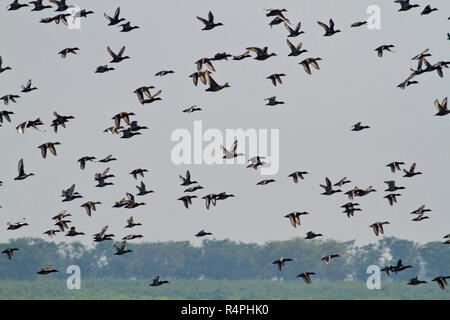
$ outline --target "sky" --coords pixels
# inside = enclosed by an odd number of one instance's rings
[[[323,239],[354,240],[359,245],[378,241],[369,225],[377,221],[390,221],[384,234],[422,243],[441,240],[450,230],[449,201],[450,149],[446,143],[450,117],[435,117],[434,99],[441,101],[449,94],[448,71],[444,69],[444,79],[434,72],[418,76],[419,83],[402,90],[396,87],[418,65],[410,58],[430,47],[430,61],[450,60],[450,51],[446,33],[450,31],[450,2],[431,1],[440,10],[427,16],[419,15],[426,2],[416,0],[422,7],[398,13],[399,5],[390,1],[284,1],[285,14],[295,26],[300,20],[305,34],[289,39],[295,44],[301,42],[308,52],[296,57],[288,57],[287,31],[282,24],[271,27],[263,9],[281,5],[273,1],[245,1],[236,6],[223,1],[78,1],[68,2],[96,13],[82,20],[80,30],[70,30],[63,25],[38,23],[40,19],[58,14],[51,9],[36,13],[27,8],[12,12],[0,10],[3,67],[9,66],[13,69],[0,74],[0,94],[19,94],[16,104],[0,107],[14,112],[11,123],[4,123],[0,130],[1,157],[0,188],[0,241],[28,236],[47,238],[41,233],[54,227],[51,217],[66,209],[75,227],[87,235],[70,239],[59,233],[54,241],[93,243],[90,236],[105,226],[120,239],[129,233],[124,227],[130,215],[144,226],[131,231],[144,235],[143,241],[191,241],[194,245],[202,242],[193,235],[203,228],[216,238],[259,243],[303,237],[309,231],[324,234]],[[176,129],[194,130],[194,121],[202,121],[203,130],[217,129],[224,133],[228,129],[279,130],[279,172],[273,176],[265,176],[242,165],[175,164],[170,157],[176,143],[170,139]],[[229,82],[230,87],[217,92],[205,92],[203,84],[195,87],[189,75],[196,71],[195,60],[222,52],[238,55],[251,46],[265,47],[278,55],[265,61],[250,60],[213,62],[216,70],[212,75],[219,84]],[[334,183],[345,176],[352,181],[342,189],[374,187],[377,191],[357,200],[362,210],[349,220],[340,207],[349,200],[342,192],[332,196],[320,195],[326,176]],[[101,132],[114,124],[111,118],[121,111],[133,112],[138,123],[149,127],[142,135],[127,139]],[[188,210],[177,199],[185,194],[179,176],[187,171],[204,187]],[[136,193],[141,179],[155,193],[136,199],[147,204],[132,210],[111,207],[128,192]],[[351,23],[367,19],[366,8],[372,4],[380,7],[382,29],[350,28]],[[108,45],[117,53],[124,44],[131,58],[113,66],[116,70],[103,74],[94,74],[97,66],[109,64]],[[141,28],[122,34],[116,26],[109,26],[102,13],[112,15],[119,5],[122,16]],[[161,91],[161,100],[142,106],[133,91],[142,85],[152,85]],[[384,165],[393,161],[404,161],[408,167],[415,161],[422,175],[404,179],[401,172],[393,173]],[[384,197],[385,180],[395,180],[398,185],[407,187],[392,208]],[[201,196],[224,191],[236,195],[207,210]],[[83,172],[76,161],[87,155],[100,159],[112,153],[118,160],[107,164],[89,163]],[[95,188],[94,174],[111,167],[113,187]],[[18,124],[39,117],[44,123],[41,131],[28,130],[22,135],[14,129]],[[50,126],[54,112],[76,117],[55,134]],[[321,57],[320,68],[307,75],[298,63],[308,57]],[[195,16],[207,17],[209,10],[223,26],[202,32],[203,25]],[[84,198],[63,204],[60,193],[73,184]],[[317,21],[327,22],[331,17],[342,32],[326,38]],[[309,211],[298,228],[293,228],[284,216],[293,211]],[[59,141],[56,158],[50,154],[43,160],[37,145]],[[411,212],[424,204],[432,210],[427,221],[413,222]],[[22,181],[15,181],[18,160],[22,157],[27,171],[36,175]],[[80,205],[89,200],[103,202],[89,218]],[[17,221],[24,217],[30,225],[16,231],[6,231],[6,223]],[[392,44],[396,47],[379,59],[374,49],[382,44]],[[266,77],[274,73],[285,73],[283,84],[275,87]],[[78,54],[61,59],[57,52],[68,47],[80,47]],[[310,172],[296,185],[287,176],[297,170]],[[265,106],[264,98],[275,96],[286,103],[275,107]],[[29,78],[38,89],[30,93],[20,93],[20,88]],[[145,168],[150,171],[136,181],[128,173],[137,168]],[[371,127],[367,130],[352,133],[351,126],[359,121]],[[189,115],[180,111],[196,104],[204,110]],[[160,70],[175,70],[174,74],[160,78],[153,75]],[[277,181],[262,187],[255,183],[271,177]],[[226,141],[227,148],[234,142]]]

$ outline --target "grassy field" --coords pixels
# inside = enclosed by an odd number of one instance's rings
[[[195,300],[208,299],[214,300],[219,299],[229,300],[238,299],[292,299],[297,300],[320,299],[413,299],[426,300],[439,299],[450,300],[450,289],[442,290],[434,283],[415,286],[410,286],[403,283],[388,282],[383,284],[379,290],[368,290],[364,282],[341,282],[317,281],[309,286],[300,280],[294,281],[244,280],[235,281],[221,280],[171,280],[170,284],[159,287],[149,287],[150,280],[131,280],[109,279],[85,280],[81,281],[81,289],[69,290],[66,285],[66,280],[48,278],[31,281],[0,281],[0,300],[17,299],[49,299],[53,300],[86,299],[131,299],[191,299]]]

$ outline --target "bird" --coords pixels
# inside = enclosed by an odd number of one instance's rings
[[[404,266],[402,263],[402,261],[403,260],[399,259],[396,266],[392,267],[391,271],[395,272],[397,275],[397,273],[405,270],[409,268],[413,268],[412,267],[411,265]]]
[[[208,70],[204,71],[199,71],[195,72],[188,77],[191,77],[195,86],[197,86],[199,78],[204,85],[208,84],[207,83],[206,76],[207,73],[210,73],[210,71]]]
[[[103,73],[108,72],[114,70],[116,70],[112,67],[107,66],[109,65],[104,65],[102,66],[98,66],[95,72],[96,73]]]
[[[7,230],[16,230],[21,228],[25,226],[29,226],[29,224],[24,221],[27,219],[23,218],[22,219],[15,223],[13,223],[7,222]]]
[[[123,54],[126,48],[126,46],[123,46],[117,54],[114,53],[108,45],[107,50],[108,54],[109,53],[112,58],[113,59],[109,62],[112,63],[118,63],[126,59],[130,59],[130,57],[128,56],[123,56]]]
[[[317,234],[311,231],[308,231],[306,235],[305,239],[313,239],[320,236],[324,236],[321,234]]]
[[[65,11],[70,7],[66,4],[66,0],[50,0],[48,1],[56,5],[57,5],[57,9],[54,11]]]
[[[321,194],[324,195],[331,195],[338,192],[342,192],[342,190],[338,189],[339,190],[334,190],[332,187],[332,186],[331,182],[327,176],[325,179],[326,185],[324,185],[320,184],[321,187],[325,189],[325,191]]]
[[[216,71],[211,61],[213,60],[210,58],[204,57],[202,58],[197,60],[195,63],[197,67],[197,71],[201,71],[203,67],[203,65],[206,65],[210,70],[214,72]],[[209,71],[208,69],[207,71]],[[206,73],[205,74],[206,76]]]
[[[394,173],[397,171],[395,170],[401,171],[400,165],[404,165],[406,163],[402,162],[394,161],[396,162],[392,162],[386,165],[388,167],[390,167],[392,173]]]
[[[412,219],[412,221],[416,221],[417,222],[427,219],[429,219],[429,217],[424,215],[424,213],[419,213],[417,217]]]
[[[284,23],[285,28],[287,29],[289,33],[288,37],[296,37],[302,34],[304,34],[304,31],[300,31],[301,26],[301,22],[300,21],[294,29],[290,27],[287,23]]]
[[[376,192],[376,190],[371,186],[370,186],[365,189],[360,189],[357,187],[354,188],[354,192],[355,196],[362,197],[367,195],[372,192]]]
[[[132,234],[133,235],[128,235],[122,238],[122,240],[132,240],[144,238],[143,237],[142,235],[138,235]]]
[[[311,277],[309,276],[314,275],[316,274],[313,272],[304,272],[300,274],[295,277],[299,277],[301,278],[306,282],[304,283],[311,284],[312,280],[311,282]]]
[[[196,111],[200,111],[203,109],[199,107],[198,108],[195,104],[194,106],[192,106],[188,108],[183,110],[183,112],[190,114]]]
[[[20,91],[24,93],[30,92],[34,90],[37,90],[37,87],[31,87],[32,83],[31,79],[27,82],[26,86],[22,85],[21,86],[22,90]]]
[[[59,230],[48,230],[43,233],[44,234],[48,235],[49,238],[53,238],[56,234],[58,232],[62,232]]]
[[[122,30],[119,31],[121,32],[129,32],[135,29],[141,28],[138,26],[131,26],[131,22],[127,21],[129,22],[120,25],[121,28],[122,26]]]
[[[283,257],[271,263],[273,264],[277,264],[278,270],[281,271],[282,271],[282,268],[285,264],[285,262],[292,261],[292,259],[290,258],[285,258]]]
[[[119,18],[120,12],[120,7],[118,7],[115,12],[114,15],[114,17],[111,17],[105,13],[104,12],[104,16],[108,21],[109,19],[109,23],[108,26],[116,25],[122,21],[126,21],[125,20],[124,18]]]
[[[2,110],[4,111],[0,111],[0,123],[3,123],[3,119],[4,117],[6,121],[11,122],[11,118],[10,115],[13,114],[14,114],[14,112],[6,110]]]
[[[69,214],[68,215],[67,210],[64,210],[62,211],[52,218],[52,220],[61,220],[65,218],[66,217],[71,216],[71,214]]]
[[[9,260],[12,258],[14,251],[18,251],[20,249],[16,248],[8,248],[1,252],[5,254],[6,254]]]
[[[277,25],[282,23],[286,20],[280,17],[281,16],[276,16],[269,24],[269,25],[271,28],[275,25]]]
[[[94,242],[101,242],[111,240],[113,240],[114,234],[106,234],[107,228],[108,230],[108,225],[104,227],[103,227],[100,233],[97,233],[93,235]]]
[[[214,21],[214,16],[212,12],[210,10],[208,14],[208,19],[200,18],[202,17],[197,16],[198,21],[199,20],[205,25],[203,29],[201,30],[211,30],[216,27],[218,26],[222,26],[224,25],[220,22],[216,23]]]
[[[352,131],[359,131],[370,128],[370,126],[367,126],[361,125],[361,122],[357,122],[359,123],[354,124],[351,130]]]
[[[23,180],[29,177],[34,175],[34,173],[32,173],[26,174],[24,170],[24,166],[23,159],[20,159],[18,163],[18,176],[13,179],[16,180]]]
[[[79,162],[80,166],[80,169],[83,170],[85,169],[86,164],[89,160],[91,162],[97,159],[95,158],[97,157],[89,156],[85,156],[81,158],[76,161]]]
[[[192,204],[192,200],[193,198],[197,198],[197,196],[193,195],[194,196],[190,196],[186,195],[187,196],[184,196],[178,199],[179,200],[183,201],[183,203],[187,210],[189,208],[189,204],[193,205]]]
[[[113,248],[117,251],[113,254],[116,255],[122,255],[133,251],[129,249],[125,249],[127,244],[126,241],[123,241],[120,248],[115,244],[113,244]]]
[[[64,198],[62,201],[62,202],[66,202],[71,201],[78,198],[82,198],[82,197],[79,193],[74,191],[75,189],[75,184],[73,184],[70,188],[66,190],[62,190],[62,192],[61,197],[65,197]]]
[[[442,290],[445,290],[445,287],[448,286],[446,279],[450,279],[450,276],[439,276],[435,278],[430,281],[435,281]]]
[[[287,76],[283,73],[280,74],[276,73],[274,74],[273,74],[267,77],[266,79],[270,79],[273,85],[276,86],[277,86],[277,81],[279,84],[283,84],[282,83],[281,77],[285,76]]]
[[[94,14],[94,12],[89,10],[83,9],[79,11],[75,14],[75,17],[86,17],[90,14]]]
[[[269,102],[266,103],[266,105],[270,106],[274,106],[280,104],[286,104],[282,101],[278,101],[276,100],[276,96],[273,96],[271,97],[263,99]]]
[[[140,196],[144,195],[155,192],[152,190],[146,190],[146,186],[145,186],[144,182],[141,181],[141,182],[140,186],[136,186],[136,187],[139,191],[140,192],[136,194]]]
[[[215,207],[217,198],[216,200],[217,195],[212,193],[201,198],[205,200],[205,204],[206,208],[207,209],[209,210],[211,202]],[[179,201],[181,199],[180,197]]]
[[[394,3],[398,3],[402,6],[401,7],[398,11],[407,11],[415,7],[419,7],[421,5],[415,4],[410,5],[410,0],[395,0]]]
[[[232,60],[234,60],[238,61],[242,60],[246,58],[250,58],[251,56],[249,51],[248,50],[246,51],[242,54],[234,56],[233,56]]]
[[[117,114],[111,119],[115,121],[115,124],[118,129],[119,128],[121,123],[122,118],[124,120],[126,124],[130,125],[130,121],[129,117],[131,116],[135,116],[135,113],[131,112],[121,112]]]
[[[9,11],[14,11],[19,9],[23,7],[27,7],[29,5],[27,4],[21,4],[17,1],[19,0],[14,0],[10,5],[9,3],[8,10]]]
[[[93,201],[89,201],[79,206],[82,207],[85,209],[88,216],[91,217],[92,211],[96,211],[96,205],[101,204],[103,203],[96,201],[98,202]]]
[[[393,192],[399,190],[405,189],[405,187],[398,187],[395,185],[395,181],[384,181],[384,183],[388,185],[388,189],[384,190],[385,191]]]
[[[410,214],[416,214],[420,215],[426,212],[430,212],[433,210],[429,209],[427,209],[426,210],[425,205],[423,205],[421,206],[417,209],[411,212]]]
[[[302,215],[306,215],[310,213],[306,211],[302,212],[299,212],[295,211],[284,216],[285,218],[289,218],[291,224],[295,229],[297,225],[301,225],[300,216]]]
[[[320,68],[317,62],[318,61],[323,60],[319,57],[315,58],[311,57],[306,59],[305,59],[299,63],[299,64],[303,65],[304,69],[307,74],[311,75],[311,70],[309,65],[312,65],[315,69],[320,70]]]
[[[376,222],[369,226],[370,227],[372,228],[376,236],[380,235],[379,234],[379,233],[384,234],[383,224],[390,224],[390,222],[386,221],[383,222]]]
[[[77,54],[77,51],[81,50],[77,47],[73,47],[75,48],[66,48],[62,50],[59,52],[57,53],[61,55],[61,58],[65,59],[69,53],[73,54]]]
[[[284,21],[289,24],[290,24],[290,21],[286,18],[284,17],[283,12],[287,12],[287,10],[285,9],[265,9],[266,13],[266,17],[269,17],[274,16],[279,18],[283,21]]]
[[[60,145],[62,143],[56,142],[47,142],[37,147],[40,149],[41,149],[41,154],[44,159],[45,159],[47,154],[47,150],[49,150],[55,157],[57,154],[55,146],[58,145]]]
[[[344,185],[348,183],[351,183],[351,181],[346,179],[348,178],[346,177],[343,178],[333,185],[334,186],[342,187]]]
[[[127,218],[127,226],[126,224],[125,228],[132,228],[136,226],[142,226],[142,224],[140,223],[135,223],[132,215],[128,220]]]
[[[152,283],[148,286],[160,286],[164,284],[168,284],[170,282],[166,280],[162,281],[158,280],[160,279],[160,276],[158,276],[156,277],[152,280]]]
[[[417,285],[425,283],[428,283],[425,281],[418,280],[418,276],[415,277],[410,279],[408,283],[406,284],[409,285]]]
[[[112,156],[114,155],[110,154],[104,158],[100,160],[98,160],[98,162],[103,163],[107,163],[111,161],[116,161],[117,159]]]
[[[9,94],[5,95],[1,97],[0,96],[0,100],[2,100],[4,101],[4,105],[8,105],[10,102],[17,103],[17,101],[15,99],[19,98],[20,96],[12,94]]]
[[[360,27],[367,24],[367,21],[358,21],[354,23],[352,23],[350,27]]]
[[[436,108],[439,111],[434,115],[437,116],[444,116],[450,113],[450,110],[448,110],[447,101],[447,97],[443,99],[442,103],[439,103],[438,99],[435,100],[434,104]]]
[[[181,186],[186,186],[197,183],[199,182],[195,181],[191,181],[191,175],[189,170],[187,170],[184,178],[182,175],[179,175],[179,179],[180,178],[182,182]]]
[[[224,60],[228,60],[228,58],[232,57],[232,55],[225,52],[218,52],[220,53],[216,53],[213,58],[210,59],[216,61]]]
[[[298,183],[299,179],[300,179],[304,180],[304,176],[302,176],[309,173],[305,171],[296,171],[287,176],[293,178],[294,183]]]
[[[72,223],[71,222],[70,220],[64,220],[60,219],[62,220],[58,220],[54,225],[58,226],[60,232],[64,232],[66,230],[64,229],[69,229],[68,224],[68,223]]]
[[[332,255],[328,255],[320,259],[323,261],[324,261],[325,264],[328,264],[332,261],[330,260],[337,257],[341,257],[340,256],[339,254],[330,254]]]
[[[416,175],[422,174],[421,172],[417,172],[415,171],[416,165],[416,163],[413,163],[410,168],[409,170],[403,169],[403,173],[404,171],[405,175],[402,176],[404,177],[412,177]]]
[[[276,182],[276,180],[274,179],[266,179],[264,180],[263,180],[257,183],[257,185],[266,185],[270,183]]]
[[[395,203],[397,203],[397,201],[396,197],[401,196],[401,194],[396,193],[392,193],[390,194],[389,194],[383,197],[384,198],[386,198],[391,206]]]
[[[131,175],[132,175],[135,180],[137,180],[137,175],[141,175],[139,176],[144,177],[144,173],[149,171],[146,169],[145,169],[140,168],[136,169],[129,173]]]
[[[11,70],[12,70],[12,68],[8,66],[4,67],[2,67],[2,61],[3,63],[2,58],[0,55],[0,74],[4,72],[4,71]]]
[[[230,159],[235,158],[239,156],[244,156],[244,154],[242,153],[237,153],[238,140],[235,140],[229,152],[222,144],[221,147],[222,151],[224,155],[223,154],[223,159]]]
[[[200,231],[194,236],[199,237],[203,237],[208,235],[212,235],[212,233],[206,232],[203,230]]]
[[[256,170],[260,166],[264,166],[262,165],[267,164],[261,160],[266,158],[261,156],[258,155],[258,156],[252,158],[247,161],[251,163],[248,166],[247,164],[247,168],[252,168]]]
[[[69,231],[67,232],[66,236],[72,237],[80,235],[86,235],[82,232],[77,232],[75,228],[76,227],[71,227]]]
[[[184,192],[195,192],[196,190],[203,189],[203,187],[199,185],[189,188],[185,189]]]
[[[390,49],[395,47],[395,46],[391,44],[389,45],[382,45],[378,47],[373,51],[377,51],[378,57],[383,57],[383,52],[385,51],[394,52]]]
[[[335,30],[334,27],[334,22],[331,18],[329,21],[329,25],[326,25],[325,23],[318,21],[317,22],[323,29],[324,27],[325,32],[324,36],[331,36],[335,34],[335,33],[342,32],[339,30]]]
[[[228,82],[226,82],[222,85],[217,84],[217,83],[210,75],[210,73],[205,73],[205,76],[207,83],[210,86],[204,91],[212,92],[216,92],[221,90],[227,87],[230,87]]]
[[[40,275],[45,275],[50,273],[59,272],[51,266],[46,266],[48,267],[42,268],[36,273]]]
[[[433,12],[433,11],[437,11],[439,9],[435,8],[432,8],[431,5],[427,5],[423,10],[421,13],[421,15],[427,15]]]
[[[362,209],[358,208],[355,207],[360,205],[357,203],[355,203],[349,202],[344,205],[340,206],[345,209],[344,210],[342,213],[346,213],[348,218],[354,216],[354,212],[357,211],[362,211]]]
[[[307,51],[309,50],[301,50],[302,46],[302,42],[301,42],[296,46],[293,45],[289,40],[290,39],[286,39],[286,41],[291,51],[288,55],[289,56],[297,56],[303,53],[309,52]]]
[[[268,48],[267,46],[262,48],[256,47],[248,47],[245,49],[253,52],[256,53],[256,57],[254,59],[262,61],[267,59],[273,56],[277,56],[277,54],[275,53],[268,53]]]
[[[37,0],[29,2],[29,4],[33,4],[34,6],[34,8],[30,11],[41,11],[45,9],[52,8],[52,6],[48,5],[43,5],[43,0]]]
[[[154,75],[157,76],[162,77],[168,74],[174,73],[174,71],[172,70],[163,70],[158,72]]]

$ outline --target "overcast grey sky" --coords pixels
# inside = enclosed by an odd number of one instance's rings
[[[396,87],[417,66],[412,57],[428,47],[431,52],[430,62],[450,59],[448,42],[450,2],[430,1],[440,10],[422,18],[420,12],[428,2],[416,0],[422,7],[398,13],[399,5],[389,1],[285,1],[281,4],[274,1],[241,1],[238,5],[222,1],[77,1],[68,2],[96,12],[82,21],[81,30],[69,30],[63,25],[37,23],[40,19],[58,14],[49,9],[36,14],[27,8],[12,12],[0,10],[3,65],[14,69],[0,74],[0,96],[11,93],[19,94],[18,103],[0,107],[14,112],[11,123],[4,123],[0,130],[1,151],[0,186],[0,241],[27,236],[44,237],[43,232],[54,227],[51,218],[64,209],[71,213],[73,225],[88,235],[71,239],[59,234],[55,240],[92,242],[90,236],[106,225],[118,238],[127,235],[126,220],[131,215],[145,226],[131,231],[144,235],[144,241],[190,240],[198,244],[193,235],[202,229],[213,233],[215,238],[258,243],[302,237],[309,231],[323,233],[325,239],[356,240],[360,244],[377,241],[369,225],[377,221],[391,221],[384,234],[420,242],[439,241],[450,232],[449,200],[450,150],[447,142],[450,125],[450,117],[435,117],[434,100],[448,97],[450,73],[444,69],[444,79],[430,72],[418,77],[419,84],[401,90]],[[192,132],[194,120],[203,120],[203,129],[280,129],[280,169],[275,182],[264,187],[255,184],[265,178],[256,171],[235,165],[174,165],[171,160],[171,150],[175,144],[170,138],[174,129],[185,128]],[[195,61],[224,51],[237,56],[250,46],[267,47],[278,56],[265,60],[216,61],[214,79],[219,83],[229,82],[231,87],[215,93],[205,92],[203,86],[194,87],[188,76],[196,70]],[[335,183],[346,175],[352,182],[343,189],[373,185],[378,192],[356,199],[363,211],[349,220],[339,207],[348,201],[345,195],[322,196],[320,185],[327,176]],[[282,24],[270,28],[263,8],[283,7],[294,26],[300,21],[305,34],[290,40],[295,44],[301,41],[309,52],[298,57],[288,57],[287,32]],[[185,190],[178,177],[187,170],[205,189],[195,193],[199,197],[224,191],[237,195],[206,211],[204,200],[194,198],[192,207],[186,210],[179,199]],[[149,127],[142,135],[125,140],[101,131],[113,125],[112,116],[121,111],[135,112],[138,123]],[[156,192],[138,199],[149,204],[135,209],[113,209],[112,205],[128,192],[136,193],[137,182],[128,174],[137,167],[150,170],[142,180]],[[381,8],[381,30],[349,27],[351,23],[367,19],[366,8],[373,3]],[[132,90],[143,85],[152,85],[162,90],[162,101],[141,106]],[[111,15],[121,5],[121,15],[141,28],[128,33],[120,33],[119,28],[107,26],[103,13]],[[116,53],[123,44],[130,59],[115,65],[116,71],[95,75],[95,67],[109,63],[108,44]],[[392,174],[385,165],[392,161],[404,161],[408,166],[415,162],[423,175],[404,179],[401,173]],[[407,188],[392,208],[384,198],[385,180],[392,180]],[[119,160],[108,164],[88,163],[85,171],[80,170],[76,159],[88,155],[101,159],[111,153]],[[23,135],[14,131],[18,123],[39,117],[44,121],[43,131],[27,130]],[[103,170],[111,166],[114,186],[95,188],[94,174]],[[53,111],[76,117],[55,134],[50,127]],[[225,25],[206,32],[196,16],[207,17],[209,9]],[[302,225],[294,230],[283,216],[292,211],[309,211],[311,215],[302,217]],[[59,141],[58,156],[49,155],[43,160],[37,146],[48,141]],[[429,220],[412,223],[410,212],[423,204],[432,209]],[[61,204],[60,191],[73,185],[85,198]],[[298,63],[308,57],[321,57],[320,68],[309,76]],[[330,37],[323,37],[323,30],[315,21],[328,22],[331,17],[342,32]],[[37,174],[23,181],[13,181],[19,158],[24,158],[25,170]],[[6,231],[6,223],[16,221],[25,216],[30,226],[16,231]],[[89,218],[80,204],[90,200],[103,202]],[[275,87],[265,78],[272,73],[286,73],[282,86]],[[308,171],[305,180],[295,185],[287,175],[297,170]],[[374,49],[383,44],[395,44],[395,49],[380,59]],[[79,54],[62,59],[57,54],[62,48],[80,47]],[[264,98],[275,95],[286,104],[274,108],[265,106]],[[20,94],[20,86],[31,78],[39,90]],[[351,133],[350,126],[359,121],[372,127],[368,130]],[[204,110],[188,115],[180,111],[196,104]],[[153,75],[162,69],[173,69],[176,73],[160,78]]]

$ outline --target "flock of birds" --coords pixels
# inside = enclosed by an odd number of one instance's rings
[[[213,62],[230,59],[238,61],[252,57],[256,60],[263,61],[277,55],[273,52],[269,53],[268,47],[247,47],[245,52],[234,56],[225,52],[217,54],[212,58],[204,57],[195,62],[197,70],[190,75],[195,86],[200,82],[208,86],[204,91],[215,92],[230,87],[228,82],[219,85],[211,76],[215,70]],[[354,199],[363,197],[377,191],[371,186],[364,188],[354,187],[345,192],[341,188],[352,182],[345,177],[334,183],[327,176],[324,184],[319,185],[325,190],[321,195],[330,196],[342,192],[347,196],[349,201],[341,206],[348,218],[354,217],[354,213],[362,210]],[[288,38],[295,38],[304,33],[300,21],[294,28],[289,19],[285,17],[286,9],[265,9],[267,17],[273,18],[269,24],[271,28],[276,25],[283,23],[288,32],[286,42],[291,51],[287,56],[296,57],[309,52],[303,48],[302,42],[295,44]],[[427,49],[411,59],[417,62],[417,68],[397,87],[404,89],[419,82],[415,80],[419,75],[430,72],[436,72],[439,77],[443,77],[443,68],[448,68],[449,61],[428,62],[432,54]],[[61,23],[68,25],[68,20],[73,14],[65,12],[73,6],[67,4],[65,0],[50,0],[56,7],[44,5],[42,0],[31,1],[28,5],[15,0],[8,7],[9,11],[19,10],[32,4],[34,8],[30,11],[40,11],[53,8],[60,13],[55,16],[41,19],[40,23]],[[112,117],[114,124],[103,131],[114,135],[120,134],[124,140],[139,134],[148,127],[138,125],[137,121],[131,119],[133,112],[121,112]],[[51,238],[64,231],[66,237],[75,237],[85,234],[76,230],[68,219],[71,215],[65,210],[52,217],[53,225],[58,227],[43,232]],[[184,176],[180,174],[181,186],[186,187],[184,191],[185,195],[178,199],[187,210],[197,196],[191,193],[204,189],[197,181],[193,180],[188,169]],[[146,204],[135,199],[155,192],[147,189],[143,181],[139,183],[136,196],[127,192],[125,197],[114,203],[113,208],[121,208],[132,209]],[[160,100],[161,90],[151,93],[155,86],[142,86],[134,91],[140,104],[144,105]],[[122,26],[121,32],[129,32],[138,28],[120,16],[120,8],[117,8],[113,16],[104,13],[108,26]],[[398,171],[403,171],[405,178],[412,178],[423,173],[416,171],[416,163],[412,163],[408,169],[400,167],[407,165],[403,162],[395,161],[386,165],[394,174]],[[401,194],[397,192],[406,188],[397,185],[394,180],[385,181],[387,188],[385,197],[391,206],[396,203]],[[115,255],[123,255],[134,251],[127,249],[127,241],[143,238],[141,234],[130,234],[122,238],[121,246],[114,244]],[[59,128],[64,128],[75,117],[68,115],[60,115],[55,111],[51,126],[56,134]],[[211,193],[202,197],[208,210],[219,201],[236,196],[222,192],[217,194]],[[313,70],[320,70],[319,63],[323,58],[311,56],[299,62],[309,76]],[[94,187],[102,188],[114,184],[106,180],[114,177],[109,168],[94,175],[94,180],[98,183]],[[210,31],[225,24],[216,21],[211,10],[206,18],[196,17],[203,25],[202,31]],[[20,123],[16,128],[17,132],[23,134],[28,129],[38,130],[44,123],[38,118]],[[106,163],[117,160],[112,154],[100,160],[93,156],[85,156],[77,160],[82,171],[89,162]],[[48,152],[57,157],[57,147],[61,142],[47,142],[38,146],[44,159],[48,156]],[[83,198],[81,194],[75,191],[75,184],[61,192],[62,202],[67,202]],[[126,49],[124,45],[117,53],[107,46],[107,51],[111,57],[111,64],[117,64],[131,57],[124,55]],[[342,31],[336,28],[334,20],[330,19],[328,24],[318,21],[317,24],[325,30],[323,36],[328,37],[334,36]],[[113,241],[116,235],[107,233],[109,226],[104,226],[101,231],[92,236],[94,242]],[[223,159],[231,159],[245,155],[237,152],[238,140],[228,150],[222,145]],[[388,276],[412,267],[403,265],[401,258],[395,266],[389,265],[382,269]],[[436,116],[444,116],[449,114],[446,97],[441,101],[435,99]],[[14,180],[19,181],[32,177],[34,173],[26,173],[23,158],[18,161],[18,175]],[[310,214],[306,212],[291,212],[285,216],[294,228],[300,225],[300,216]],[[417,222],[430,218],[424,214],[431,211],[423,205],[410,213],[417,216],[412,220]],[[247,168],[257,169],[265,164],[264,157],[259,155],[250,159]],[[95,201],[88,201],[79,206],[86,210],[87,215],[91,216],[101,202]],[[377,221],[370,225],[376,236],[384,233],[384,227],[390,221]],[[299,170],[287,176],[296,184],[305,179],[308,172]],[[381,59],[386,52],[393,52],[394,44],[384,44],[374,49]],[[399,11],[407,11],[420,6],[407,0],[395,0],[401,6]],[[25,218],[14,223],[8,222],[6,230],[17,230],[28,225]],[[62,49],[58,54],[65,60],[70,55],[76,55],[80,48],[75,47]],[[7,94],[0,98],[6,106],[17,101],[20,96],[16,94]],[[276,73],[266,77],[275,86],[282,84],[283,73]],[[440,275],[433,279],[441,289],[446,289],[448,276]],[[143,178],[148,169],[138,168],[128,173],[135,179]],[[12,111],[2,110],[0,114],[0,127],[5,121],[11,122]],[[37,90],[30,79],[22,88],[21,93],[27,93]],[[306,271],[296,276],[303,279],[307,284],[311,284],[312,271]],[[273,262],[281,270],[292,259],[283,257]],[[285,103],[274,96],[266,98],[268,107]],[[323,257],[322,261],[327,265],[340,256],[336,252]],[[103,73],[115,70],[107,64],[97,67],[94,73]],[[37,273],[41,275],[57,272],[51,265],[40,269]],[[129,229],[143,225],[135,222],[132,215],[124,227]],[[87,17],[95,12],[83,9],[75,13],[75,17]],[[371,127],[358,122],[352,127],[351,131],[361,131]],[[420,15],[428,15],[439,9],[427,5]],[[8,248],[2,251],[11,260],[17,248]],[[304,239],[313,239],[323,235],[309,230]],[[159,286],[169,282],[160,280],[158,275],[149,286]],[[174,70],[162,70],[154,75],[161,77],[174,73]],[[188,114],[203,110],[195,105],[184,110]],[[415,277],[408,282],[409,285],[418,285],[426,282]],[[4,67],[0,56],[0,74],[13,69],[8,66]],[[368,21],[358,21],[349,26],[355,28],[366,25]],[[202,229],[194,236],[203,237],[213,234]],[[265,179],[256,184],[265,185],[276,182],[276,179]],[[450,244],[450,233],[444,237],[444,244]]]

